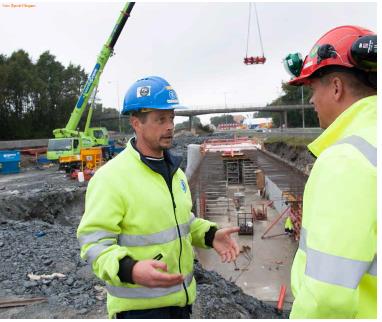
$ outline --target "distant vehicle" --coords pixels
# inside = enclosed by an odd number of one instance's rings
[[[243,120],[243,125],[252,130],[260,130],[257,132],[265,132],[266,130],[267,129],[272,127],[273,126],[273,122],[272,118],[247,118]]]

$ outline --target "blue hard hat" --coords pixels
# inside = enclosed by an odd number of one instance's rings
[[[130,112],[139,110],[143,108],[169,110],[167,109],[183,108],[179,103],[176,92],[166,80],[157,76],[150,76],[148,77],[137,80],[127,91],[124,98],[123,108],[121,114],[124,115]]]

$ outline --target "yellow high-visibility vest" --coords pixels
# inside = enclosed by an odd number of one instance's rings
[[[87,189],[84,214],[78,229],[77,234],[81,247],[81,256],[90,263],[95,274],[106,283],[107,294],[107,305],[109,317],[113,317],[116,313],[129,310],[137,310],[173,306],[184,306],[194,302],[196,295],[196,284],[193,275],[193,263],[194,255],[192,245],[207,248],[204,241],[205,233],[215,224],[199,218],[195,218],[191,211],[192,205],[191,196],[186,177],[182,170],[178,169],[173,176],[172,183],[173,200],[164,178],[152,170],[140,160],[140,155],[129,143],[127,148],[115,158],[99,169],[90,181]],[[182,273],[186,279],[183,284],[165,288],[150,288],[135,284],[121,282],[118,276],[119,261],[127,255],[136,260],[154,259],[159,253],[163,256],[160,260],[166,263],[169,273]]]
[[[300,244],[293,263],[291,277],[292,291],[295,297],[290,318],[377,318],[377,197],[376,193],[377,137],[376,133],[377,119],[377,96],[371,96],[358,101],[346,110],[313,142],[309,145],[309,149],[318,157],[311,172],[304,191],[302,225]]]
[[[285,226],[284,224],[285,229],[292,230],[293,230],[293,226],[290,216],[288,216],[285,222]]]

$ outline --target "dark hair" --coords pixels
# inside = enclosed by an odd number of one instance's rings
[[[314,72],[309,78],[322,78],[328,75],[336,72],[341,73],[345,73],[349,74],[353,76],[354,80],[349,82],[349,86],[353,88],[353,89],[362,90],[362,88],[367,91],[373,90],[377,89],[377,72],[368,72],[355,68],[349,68],[341,66],[335,65],[331,65],[326,67],[321,68]]]
[[[146,112],[142,112],[139,110],[137,111],[133,111],[130,113],[130,117],[137,117],[140,121],[141,123],[145,123],[147,118],[148,113]]]

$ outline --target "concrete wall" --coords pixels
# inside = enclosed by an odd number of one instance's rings
[[[185,172],[186,175],[188,180],[190,180],[192,176],[200,164],[203,158],[203,156],[200,151],[200,145],[196,144],[189,144],[187,148],[187,164]]]
[[[48,144],[48,139],[36,139],[34,140],[24,140],[4,141],[0,141],[0,150],[15,149],[23,149],[36,147],[47,146]]]
[[[267,176],[265,176],[265,190],[269,200],[274,200],[274,206],[276,210],[280,213],[281,213],[288,207],[282,199],[282,192],[274,182]]]

